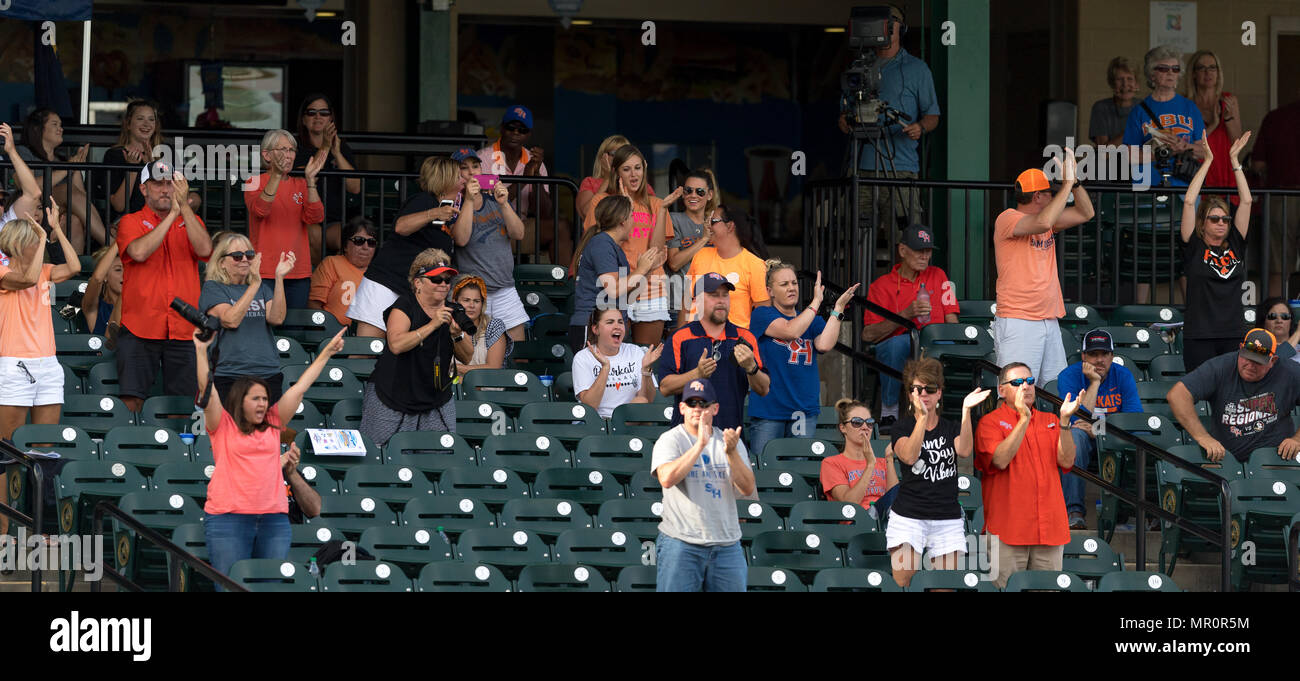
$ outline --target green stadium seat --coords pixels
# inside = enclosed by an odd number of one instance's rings
[[[514,343],[513,349],[508,361],[511,369],[529,372],[537,376],[548,375],[552,377],[570,370],[573,362],[573,354],[568,345],[567,338],[546,338],[546,339],[518,342]]]
[[[793,571],[775,567],[759,566],[751,565],[747,571],[747,591],[756,592],[806,592],[807,588]]]
[[[511,592],[511,583],[495,566],[484,564],[473,564],[458,562],[434,562],[426,565],[421,571],[415,582],[415,590],[421,592]]]
[[[300,432],[309,428],[327,428],[327,419],[313,403],[307,400],[303,400],[299,404],[294,416],[286,426],[288,428]]]
[[[330,364],[347,368],[360,380],[364,382],[369,378],[379,357],[383,354],[386,346],[386,340],[381,338],[344,336],[344,348],[330,359]],[[316,352],[318,355],[331,338],[326,338],[316,345]]]
[[[315,347],[323,340],[332,338],[343,326],[331,314],[321,310],[299,309],[289,309],[283,322],[276,328],[278,335],[293,339],[304,347]]]
[[[788,470],[766,468],[754,472],[758,497],[785,516],[789,516],[789,510],[798,503],[815,500],[814,489],[803,477]]]
[[[759,468],[765,470],[781,470],[790,472],[800,476],[812,486],[819,483],[822,460],[827,457],[836,455],[838,451],[834,443],[810,438],[779,438],[768,441],[763,450],[758,456]]]
[[[960,311],[960,317],[967,323],[978,324],[986,326],[996,317],[996,300],[965,300],[959,301]]]
[[[590,529],[594,527],[594,521],[581,505],[571,500],[563,499],[543,499],[517,498],[506,502],[500,514],[500,528],[512,530],[527,530],[536,534],[549,544],[554,543],[555,539],[565,531],[577,529]]]
[[[456,560],[449,534],[445,542],[435,526],[404,525],[397,527],[371,527],[362,532],[359,546],[379,560],[395,565],[412,580],[428,562]],[[327,568],[327,578],[334,567]]]
[[[358,398],[342,400],[336,403],[331,410],[328,422],[330,428],[359,430],[362,417],[362,400]]]
[[[614,585],[617,592],[639,592],[645,593],[657,591],[657,568],[653,565],[635,565],[623,568],[619,573],[617,580]]]
[[[1074,329],[1060,325],[1060,335],[1064,351],[1068,358],[1081,353],[1082,345],[1080,338],[1076,334]]]
[[[924,592],[936,590],[949,590],[961,592],[969,591],[980,592],[994,592],[998,591],[993,582],[982,578],[980,573],[962,570],[922,570],[915,573],[906,591],[911,592]]]
[[[173,530],[181,525],[200,522],[203,512],[193,499],[181,494],[151,491],[134,491],[123,495],[117,504],[120,510],[134,517],[139,523],[169,538]],[[145,587],[166,588],[167,578],[165,552],[146,541],[140,541],[136,533],[114,519],[112,523],[114,553],[116,567],[123,575]]]
[[[497,528],[496,517],[483,502],[471,497],[442,495],[434,497],[424,497],[413,500],[406,505],[400,515],[404,527],[435,529],[441,527],[452,541],[456,541],[462,531],[478,528],[487,529]]]
[[[462,466],[447,469],[440,479],[439,488],[442,495],[457,497],[469,497],[487,504],[491,510],[498,510],[509,500],[529,497],[529,488],[519,474],[507,468],[469,467]]]
[[[1037,591],[1060,592],[1090,592],[1089,588],[1083,580],[1066,572],[1060,572],[1048,570],[1026,570],[1013,573],[1008,579],[1004,592],[1024,592]]]
[[[823,538],[834,542],[837,546],[846,547],[852,538],[860,533],[878,529],[877,520],[869,515],[866,510],[857,504],[834,501],[807,501],[796,504],[791,510],[788,529],[815,532]]]
[[[1101,577],[1096,590],[1102,592],[1178,592],[1182,591],[1171,578],[1158,572],[1142,571],[1111,572]]]
[[[536,375],[524,370],[508,369],[481,369],[469,372],[462,377],[461,388],[465,400],[489,401],[503,409],[513,419],[525,404],[548,401],[549,394]]]
[[[134,425],[134,418],[131,412],[119,398],[113,396],[91,395],[65,395],[60,421],[60,425],[77,427],[83,430],[93,438],[102,438],[115,427]]]
[[[1083,304],[1066,302],[1065,306],[1066,314],[1058,322],[1063,326],[1073,330],[1086,331],[1106,325],[1106,320],[1094,307]]]
[[[1164,305],[1121,305],[1113,310],[1110,315],[1110,324],[1117,326],[1149,326],[1156,323],[1175,323],[1184,321],[1183,313],[1175,307]]]
[[[962,323],[954,324],[928,324],[921,329],[920,338],[921,346],[926,349],[927,356],[942,360],[949,357],[968,359],[981,359],[989,352],[994,350],[993,341],[983,326]]]
[[[363,385],[348,369],[332,364],[327,364],[318,377],[307,389],[305,399],[312,402],[323,411],[332,409],[338,402],[349,399],[361,399],[363,395]],[[303,374],[307,367],[294,365],[282,367],[283,378],[282,387],[287,392]]]
[[[275,340],[276,351],[279,358],[279,362],[282,367],[289,366],[304,366],[309,365],[313,357],[296,339],[278,335]]]
[[[1094,581],[1107,574],[1124,570],[1123,557],[1112,549],[1109,544],[1099,537],[1074,535],[1063,551],[1062,570],[1085,580]]]
[[[94,505],[101,500],[117,501],[127,493],[148,490],[147,479],[131,466],[92,460],[71,460],[64,465],[54,480],[46,483],[53,483],[58,506],[58,519],[60,531],[65,534],[85,534],[91,531],[90,523]]]
[[[197,406],[192,398],[180,396],[154,396],[146,399],[142,405],[138,419],[139,425],[169,428],[177,433],[189,433],[197,436],[203,434],[201,410]]]
[[[535,291],[521,292],[521,297],[526,313],[532,318],[537,318],[550,315],[560,315],[567,319],[569,315],[565,313],[560,312],[559,308],[548,298],[544,295]]]
[[[482,467],[501,467],[513,470],[529,479],[545,468],[571,467],[571,455],[558,439],[545,435],[517,433],[493,437],[486,440],[479,453]]]
[[[884,531],[870,531],[861,533],[851,538],[845,551],[846,562],[848,567],[891,572],[890,555],[887,548],[887,539]]]
[[[381,450],[366,435],[362,434],[361,438],[366,448],[366,456],[317,455],[312,445],[309,433],[305,430],[297,433],[294,442],[298,446],[300,453],[300,463],[305,464],[312,464],[326,471],[337,480],[342,480],[347,470],[355,466],[369,464],[382,464]]]
[[[534,341],[545,340],[551,341],[558,339],[567,343],[569,328],[569,316],[559,313],[545,313],[533,317],[529,324],[529,339]]]
[[[487,529],[477,528],[464,531],[457,542],[457,555],[463,563],[484,563],[501,569],[508,579],[516,579],[522,566],[550,562],[551,558],[548,547],[537,534],[523,529],[509,529],[503,528]]]
[[[894,580],[890,572],[857,568],[830,568],[818,572],[809,591],[816,592],[872,592],[892,593],[904,591]]]
[[[786,529],[782,519],[771,506],[759,501],[738,499],[736,503],[739,524],[742,531],[742,544],[747,550],[751,545],[754,539],[761,534]]]
[[[1153,358],[1147,368],[1147,374],[1151,380],[1178,382],[1185,374],[1185,370],[1182,355],[1177,354],[1159,355]]]
[[[1135,490],[1136,478],[1136,457],[1134,446],[1110,434],[1110,430],[1117,428],[1127,431],[1160,448],[1167,450],[1182,443],[1181,434],[1174,419],[1156,414],[1134,413],[1121,412],[1107,415],[1106,424],[1108,428],[1097,437],[1097,458],[1100,477],[1107,482],[1131,490]],[[1102,506],[1098,516],[1098,528],[1108,539],[1127,515],[1127,503],[1122,506],[1117,497],[1103,491],[1101,495]],[[1154,499],[1157,492],[1156,475],[1156,457],[1148,455],[1146,459],[1146,472],[1147,488],[1144,492],[1146,499]]]
[[[300,461],[299,468],[300,475],[307,484],[320,495],[336,495],[341,493],[342,485],[340,480],[336,480],[324,469],[313,463],[304,463]]]
[[[572,374],[569,370],[557,375],[550,389],[551,393],[551,400],[555,402],[568,402],[570,403],[578,401],[574,391]]]
[[[617,476],[629,477],[635,473],[648,470],[650,466],[653,443],[636,436],[624,435],[590,435],[579,440],[574,456],[574,466],[582,468],[594,468],[606,471]]]
[[[308,572],[307,568],[288,561],[276,559],[243,559],[231,566],[228,577],[253,592],[285,593],[316,592],[318,588],[316,579]]]
[[[844,435],[839,429],[838,414],[834,406],[821,405],[813,436],[819,439],[836,443],[838,448],[844,441]]]
[[[1177,383],[1177,381],[1150,380],[1146,381],[1140,381],[1136,383],[1139,398],[1145,411],[1151,411],[1150,407],[1158,405],[1167,406],[1167,394]]]
[[[518,578],[518,591],[522,593],[567,592],[608,592],[612,590],[610,583],[597,570],[581,565],[540,564],[527,566],[522,569]]]
[[[62,365],[64,376],[64,394],[85,394],[85,389],[83,383],[83,379],[77,375],[68,365]],[[94,369],[94,365],[90,368]]]
[[[603,502],[625,497],[623,487],[611,473],[593,468],[571,468],[561,467],[545,469],[539,472],[532,486],[534,498],[553,499],[567,499],[583,506],[588,513],[594,513]]]
[[[1283,536],[1290,526],[1291,519],[1300,509],[1300,493],[1294,485],[1282,480],[1260,477],[1250,478],[1248,469],[1247,479],[1230,481],[1229,486],[1232,493],[1231,542],[1235,560],[1231,561],[1231,576],[1234,590],[1247,591],[1250,584],[1287,584],[1289,575]],[[1247,541],[1253,543],[1255,559],[1250,566],[1242,559]]]
[[[447,469],[454,466],[477,466],[477,456],[473,448],[457,433],[434,431],[407,431],[394,434],[383,449],[383,462],[389,465],[407,466],[438,478]]]
[[[89,369],[84,380],[84,393],[99,395],[120,395],[119,383],[115,361],[94,363]],[[65,377],[70,370],[65,364]]]
[[[210,560],[203,523],[190,523],[176,528],[172,534],[171,541],[197,558],[206,562]],[[197,575],[189,565],[182,561],[179,565],[179,592],[213,592],[213,585],[210,579],[201,575]],[[175,560],[171,553],[167,553],[167,562],[169,569]]]
[[[625,435],[639,437],[647,441],[648,447],[652,450],[654,441],[671,427],[675,405],[628,403],[615,408],[609,420],[610,434]]]
[[[549,402],[538,402],[525,405],[516,419],[516,432],[536,435],[544,434],[557,439],[567,448],[572,449],[585,437],[605,434],[605,423],[595,408],[579,403]]]
[[[843,559],[839,550],[830,539],[814,532],[785,530],[764,532],[755,537],[749,551],[750,555],[749,565],[784,568],[809,575],[807,581],[811,583],[811,574],[822,569],[843,567]]]
[[[399,509],[413,499],[427,496],[431,497],[437,493],[433,483],[419,471],[405,466],[392,466],[381,464],[365,464],[351,467],[346,471],[342,484],[342,494],[369,497],[386,502],[390,508]]]
[[[974,518],[976,512],[982,509],[982,486],[979,479],[973,476],[961,474],[958,478],[958,500],[968,521]]]
[[[365,530],[372,527],[386,527],[397,526],[397,514],[379,499],[368,495],[356,494],[352,495],[321,495],[321,510],[318,518],[331,528],[344,534],[348,539],[356,541]]]
[[[1123,355],[1136,361],[1140,366],[1146,367],[1154,358],[1171,352],[1169,347],[1161,338],[1160,334],[1143,327],[1111,326],[1105,328],[1112,336],[1117,354]],[[1132,365],[1125,365],[1132,369]]]
[[[592,529],[573,529],[560,534],[555,545],[554,558],[556,563],[571,565],[584,565],[599,568],[607,580],[611,574],[616,576],[620,568],[642,564],[643,552],[642,546],[634,534],[617,526],[612,528]]]
[[[300,566],[308,565],[311,557],[315,555],[324,545],[331,541],[342,541],[346,539],[342,533],[329,527],[324,521],[318,518],[308,519],[306,524],[291,524],[290,546],[286,559]]]
[[[475,399],[455,400],[456,418],[456,433],[473,446],[481,446],[488,437],[503,435],[514,431],[513,420],[504,409],[493,403]],[[472,374],[482,370],[475,370]]]
[[[1300,460],[1293,458],[1289,460],[1282,459],[1276,446],[1253,449],[1244,467],[1245,479],[1272,479],[1281,480],[1295,486],[1300,487]]]
[[[99,458],[99,447],[85,431],[78,427],[64,424],[27,424],[18,427],[13,434],[12,442],[20,451],[58,452],[61,458],[71,460],[94,460]]]
[[[661,522],[662,502],[649,500],[643,499],[620,499],[607,501],[600,506],[596,515],[596,523],[600,529],[611,530],[616,529],[626,532],[640,541],[653,541],[657,537],[659,523]]]
[[[362,561],[349,565],[339,562],[329,565],[321,582],[321,591],[326,592],[349,592],[372,593],[411,592],[413,588],[412,581],[399,567],[391,563],[380,560],[378,561]]]
[[[982,534],[984,527],[984,516],[983,507],[977,509],[973,517],[969,519],[965,522],[967,534]]]
[[[1208,481],[1167,462],[1160,461],[1155,464],[1161,508],[1186,520],[1218,532],[1221,525],[1220,486],[1216,482]],[[1172,574],[1179,555],[1193,551],[1216,551],[1220,548],[1195,535],[1183,533],[1182,529],[1171,523],[1162,523],[1161,549],[1159,559],[1159,568],[1162,573]],[[1168,451],[1183,460],[1207,470],[1228,481],[1244,478],[1245,472],[1241,463],[1231,456],[1226,456],[1218,462],[1210,462],[1199,445],[1190,444],[1171,447]]]
[[[115,353],[106,347],[106,341],[104,337],[92,334],[55,334],[56,353],[58,360],[62,365],[72,369],[76,374],[84,376],[94,364],[104,362],[111,362],[115,360]]]
[[[213,469],[211,464],[194,463],[189,461],[170,461],[157,466],[149,479],[150,488],[157,491],[179,493],[193,498],[200,507],[204,506],[207,496],[207,488]]]
[[[114,428],[107,433],[101,445],[101,458],[106,461],[118,461],[135,466],[146,475],[150,475],[156,467],[166,463],[190,463],[188,447],[175,432],[165,427],[151,426],[120,426]]]
[[[634,473],[628,484],[628,498],[641,498],[653,501],[662,499],[662,488],[657,477],[653,472],[647,470]]]

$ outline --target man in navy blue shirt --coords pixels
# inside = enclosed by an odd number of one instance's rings
[[[693,379],[708,378],[717,393],[719,409],[712,422],[716,428],[725,429],[739,427],[743,424],[743,407],[747,394],[752,389],[756,394],[767,395],[770,385],[770,379],[755,348],[759,345],[752,333],[727,321],[730,307],[730,292],[735,288],[726,278],[713,271],[696,279],[695,300],[701,318],[674,331],[664,349],[656,369],[660,392],[666,396],[677,396],[677,403],[672,422],[673,427],[682,423],[681,396],[684,387]]]
[[[1080,397],[1080,407],[1095,415],[1119,412],[1143,412],[1135,380],[1127,367],[1112,363],[1114,352],[1113,337],[1103,329],[1095,329],[1086,334],[1083,345],[1082,361],[1068,367],[1060,373],[1057,379],[1057,392],[1063,399],[1067,394]],[[1081,478],[1062,472],[1062,485],[1069,517],[1070,529],[1086,529],[1084,498],[1084,482]],[[1096,447],[1091,424],[1076,417],[1072,424],[1072,434],[1076,453],[1075,466],[1086,469]]]

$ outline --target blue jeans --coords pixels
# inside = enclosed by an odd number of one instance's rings
[[[752,418],[749,428],[749,450],[755,460],[760,456],[766,443],[771,440],[786,437],[814,437],[816,426],[816,417],[809,415],[805,422],[804,434],[795,436],[792,429],[794,421],[789,421],[770,419]]]
[[[896,369],[901,372],[911,355],[910,336],[904,333],[876,344],[874,348],[876,359],[885,364]],[[881,373],[879,375],[881,383],[881,404],[886,407],[898,406],[901,386],[899,381],[891,376]]]
[[[285,278],[284,283],[286,305],[288,309],[306,309],[308,305],[311,282],[310,278],[291,279]]]
[[[1067,512],[1077,512],[1086,514],[1085,499],[1085,481],[1081,478],[1070,473],[1061,473],[1061,481]],[[1071,427],[1071,434],[1074,442],[1076,454],[1074,466],[1086,471],[1096,447],[1094,438],[1089,434]]]
[[[739,542],[728,545],[712,546],[700,546],[681,541],[659,532],[656,543],[657,592],[745,592],[747,583],[747,568],[742,547]]]
[[[204,522],[205,536],[209,553],[209,563],[222,574],[228,574],[231,567],[240,560],[254,558],[286,559],[290,546],[291,533],[288,515],[283,513],[263,514],[227,514],[206,515]]]

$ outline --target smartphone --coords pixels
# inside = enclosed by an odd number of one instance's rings
[[[494,174],[480,174],[474,176],[483,190],[491,190],[499,181],[499,176]]]
[[[440,201],[440,206],[455,206],[455,201],[450,199],[444,199]],[[446,221],[434,219],[431,224],[438,225],[445,225]]]

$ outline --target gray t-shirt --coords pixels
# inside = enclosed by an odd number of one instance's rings
[[[728,461],[721,429],[714,427],[710,441],[698,458],[693,468],[679,484],[663,490],[663,512],[659,530],[666,535],[690,544],[710,546],[731,544],[740,540],[742,535],[738,519],[736,502],[738,495],[731,481]],[[652,471],[683,456],[694,445],[694,438],[687,433],[684,424],[676,426],[659,437],[653,450]],[[737,449],[742,459],[748,462],[748,453],[743,442],[737,442]],[[753,495],[744,498],[758,498]]]
[[[1112,137],[1123,137],[1129,114],[1133,107],[1133,103],[1127,107],[1121,108],[1116,104],[1113,98],[1109,97],[1095,102],[1091,110],[1089,126],[1089,137],[1094,138],[1102,136]]]
[[[275,347],[275,338],[266,320],[266,307],[273,298],[273,290],[268,282],[264,280],[239,326],[232,329],[224,329],[219,348],[220,353],[215,372],[215,376],[228,377],[250,376],[263,377],[273,376],[281,371],[279,357]],[[249,288],[243,284],[224,284],[214,281],[205,281],[202,287],[197,309],[209,314],[214,306],[224,303],[234,305]]]
[[[1300,403],[1300,365],[1279,359],[1261,382],[1249,383],[1240,377],[1237,368],[1237,351],[1211,358],[1181,380],[1194,399],[1208,401],[1211,407],[1213,423],[1210,434],[1240,461],[1247,461],[1252,450],[1262,447],[1275,447],[1284,439],[1295,434],[1296,429],[1291,418],[1291,410]]]
[[[482,277],[490,293],[506,288],[514,288],[513,272],[514,262],[510,240],[499,204],[492,198],[485,195],[482,207],[474,213],[472,231],[468,243],[456,251],[455,258],[458,271]]]
[[[693,221],[688,217],[687,212],[682,212],[670,212],[670,217],[674,234],[672,238],[667,241],[666,248],[687,249],[704,236],[704,225]],[[689,263],[682,270],[689,270]]]

